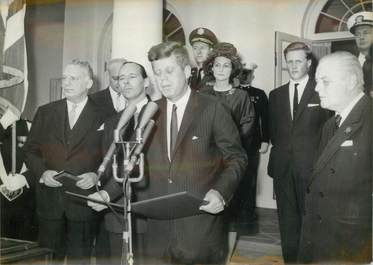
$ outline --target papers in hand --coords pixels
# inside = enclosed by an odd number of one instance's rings
[[[58,181],[64,185],[75,185],[75,184],[80,178],[67,171],[63,170],[63,171],[58,172],[53,178]]]

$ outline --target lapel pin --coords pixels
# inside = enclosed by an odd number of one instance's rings
[[[351,133],[352,130],[350,126],[348,126],[345,130],[346,135],[347,134]]]

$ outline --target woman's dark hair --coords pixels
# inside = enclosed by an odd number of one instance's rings
[[[229,78],[229,82],[232,83],[234,78],[238,76],[241,72],[242,66],[241,60],[237,53],[237,50],[233,44],[225,42],[221,42],[217,44],[216,44],[210,54],[206,60],[203,65],[204,72],[206,75],[210,75],[213,76],[213,72],[212,70],[214,62],[217,57],[224,57],[230,60],[232,66],[232,70],[231,74]]]

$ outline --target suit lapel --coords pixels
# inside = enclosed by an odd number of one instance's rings
[[[292,122],[292,118],[290,105],[289,88],[289,84],[290,84],[289,82],[286,86],[286,90],[285,88],[284,93],[281,94],[283,98],[278,101],[281,102],[287,102],[284,107],[285,107],[285,114],[287,117],[287,119],[289,122],[290,125]],[[281,115],[280,113],[279,115]]]
[[[161,149],[161,153],[164,159],[164,161],[170,162],[168,156],[167,136],[167,100],[164,98],[162,98],[159,102],[160,111],[159,122],[159,132],[161,133],[160,137]]]
[[[71,142],[70,145],[70,150],[72,150],[84,139],[87,134],[93,130],[96,130],[96,128],[92,128],[97,122],[97,115],[96,110],[90,100],[88,100],[79,117],[70,133]]]
[[[315,165],[314,172],[315,173],[322,169],[339,149],[342,143],[356,133],[356,132],[363,124],[361,120],[361,113],[363,108],[367,103],[367,99],[365,95],[363,98],[359,100],[345,120],[341,126],[327,144],[317,161]]]
[[[175,146],[174,153],[172,156],[173,158],[175,153],[176,153],[188,130],[191,126],[191,123],[196,120],[196,114],[201,112],[200,108],[205,107],[200,104],[197,96],[195,92],[193,91],[192,91],[187,104],[186,107],[178,134]]]
[[[55,134],[56,138],[62,142],[65,146],[66,142],[65,131],[66,127],[65,127],[67,119],[67,104],[66,99],[58,102],[57,101],[57,106],[56,106],[54,115],[55,125]]]
[[[296,115],[293,120],[297,120],[305,109],[310,100],[314,93],[314,89],[315,85],[313,80],[310,78],[307,83],[300,101]]]

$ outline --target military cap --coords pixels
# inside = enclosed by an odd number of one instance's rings
[[[195,29],[190,33],[189,37],[189,41],[192,46],[194,44],[192,43],[199,41],[210,45],[213,46],[217,43],[217,39],[214,33],[210,30],[206,28],[200,27]]]
[[[349,27],[350,32],[354,34],[354,31],[357,26],[364,25],[368,25],[373,26],[373,12],[369,12],[365,11],[363,12],[359,12],[354,14],[348,19],[347,23],[348,29]]]

